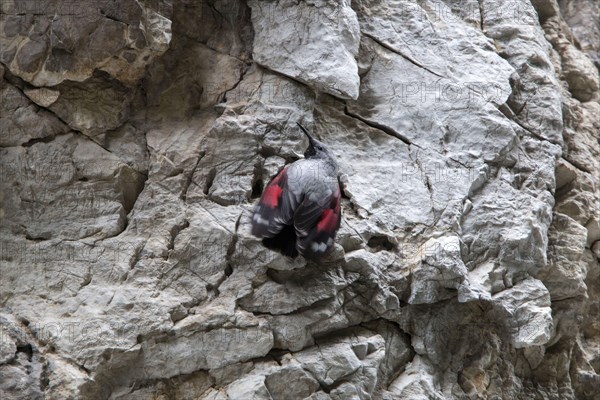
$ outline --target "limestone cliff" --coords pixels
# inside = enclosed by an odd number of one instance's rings
[[[451,399],[594,399],[600,386],[600,175],[599,4],[593,0],[312,0],[308,1],[212,0],[18,0],[1,2],[0,29],[0,200],[0,396],[5,399]],[[320,263],[290,260],[264,248],[249,232],[249,215],[266,182],[286,163],[299,158],[307,143],[295,122],[306,125],[331,148],[340,163],[344,214],[334,252]]]

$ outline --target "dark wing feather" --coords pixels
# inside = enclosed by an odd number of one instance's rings
[[[311,200],[306,195],[294,214],[294,227],[299,238],[303,238],[309,235],[310,231],[316,226],[325,208],[317,202]]]
[[[288,191],[287,167],[286,167],[273,178],[267,185],[260,200],[253,213],[251,233],[255,236],[262,238],[271,238],[281,231],[284,226],[290,223],[293,213],[289,190]]]
[[[294,222],[298,239],[297,247],[299,252],[304,256],[308,258],[315,259],[322,257],[330,250],[334,243],[335,236],[340,225],[341,217],[341,208],[340,204],[341,196],[339,185],[337,188],[322,206],[315,202],[311,202],[306,199],[302,203],[294,215]]]

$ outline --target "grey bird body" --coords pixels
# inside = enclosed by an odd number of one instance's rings
[[[309,138],[309,147],[305,153],[305,158],[285,167],[268,185],[254,213],[252,220],[252,233],[256,236],[263,238],[274,238],[286,227],[293,227],[296,242],[295,247],[299,253],[312,258],[320,257],[330,249],[333,244],[335,234],[338,228],[341,215],[340,204],[340,190],[337,178],[338,166],[333,156],[323,144],[312,137],[300,126]]]

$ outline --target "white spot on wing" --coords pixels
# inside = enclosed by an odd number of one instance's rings
[[[311,245],[311,250],[316,253],[319,252],[325,252],[327,248],[327,244],[325,243],[321,243],[313,242]]]
[[[259,214],[260,213],[255,213],[252,220],[258,224],[265,225],[269,225],[269,221],[267,219],[263,219]]]

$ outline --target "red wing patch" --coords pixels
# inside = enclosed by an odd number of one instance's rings
[[[283,190],[280,186],[276,185],[269,185],[265,191],[261,200],[261,203],[271,208],[276,208],[279,203]]]
[[[272,237],[278,233],[283,227],[289,217],[287,217],[290,207],[289,202],[284,197],[284,193],[287,189],[287,178],[286,173],[287,167],[283,167],[285,168],[269,182],[263,194],[254,211],[252,218],[252,234],[261,238]]]
[[[271,208],[276,208],[279,204],[283,190],[282,186],[283,186],[286,180],[286,167],[274,178],[271,181],[267,186],[260,201],[260,204],[263,204]]]
[[[339,228],[340,219],[341,215],[340,202],[341,194],[338,188],[338,196],[333,198],[329,208],[324,211],[317,225],[317,232],[319,233],[324,232],[328,233],[332,233]]]
[[[321,257],[329,251],[333,247],[336,234],[341,222],[341,193],[338,186],[337,196],[333,196],[330,201],[329,205],[321,214],[317,223],[313,227],[308,235],[299,238],[298,250],[305,257],[313,259],[317,259]]]
[[[328,209],[323,212],[323,214],[321,218],[317,225],[317,232],[333,232],[336,228],[338,217],[332,209]]]

